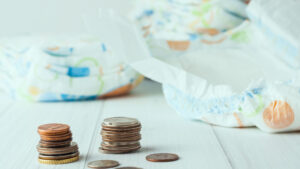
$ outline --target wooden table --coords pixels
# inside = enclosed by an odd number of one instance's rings
[[[3,97],[1,99],[0,114],[0,150],[1,154],[0,163],[0,169],[82,169],[86,168],[89,161],[102,159],[110,159],[119,161],[122,166],[135,166],[147,169],[153,168],[158,169],[244,169],[300,169],[300,133],[272,134],[264,133],[256,128],[239,129],[235,128],[226,128],[214,126],[202,123],[198,121],[190,121],[183,118],[176,114],[167,104],[162,94],[160,85],[151,81],[146,81],[129,95],[112,99],[83,102],[51,103],[28,103],[11,101]],[[81,155],[80,160],[74,163],[61,165],[47,165],[39,164],[37,160],[38,153],[35,147],[40,139],[37,130],[38,125],[51,122],[66,123],[70,125],[74,136],[73,139],[78,143]],[[113,116],[125,116],[138,118],[142,124],[142,149],[135,153],[116,155],[101,154],[97,151],[101,141],[100,133],[101,123],[104,118]],[[181,159],[175,162],[163,163],[155,163],[146,161],[145,156],[151,153],[156,153],[163,152],[177,153]]]

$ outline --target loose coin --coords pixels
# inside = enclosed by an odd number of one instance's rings
[[[175,154],[165,153],[158,153],[156,154],[151,154],[146,157],[146,160],[153,162],[166,162],[175,161],[179,159],[179,156]]]
[[[110,168],[114,167],[119,166],[119,163],[117,161],[109,160],[96,160],[98,161],[93,161],[88,163],[88,167],[90,168],[99,169],[106,168]]]
[[[68,133],[70,128],[68,125],[64,124],[55,123],[52,123],[48,124],[40,125],[38,128],[38,133],[42,135],[52,135]]]

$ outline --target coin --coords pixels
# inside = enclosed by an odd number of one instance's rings
[[[125,142],[112,142],[102,141],[101,145],[102,144],[112,146],[122,146],[131,145],[139,143],[139,141],[135,141]]]
[[[140,147],[136,149],[130,150],[110,150],[104,149],[101,147],[99,147],[99,152],[106,154],[117,154],[128,153],[132,152],[137,151]]]
[[[47,155],[39,154],[39,159],[50,160],[60,160],[72,158],[78,156],[79,156],[79,152],[77,152],[73,153],[64,155]]]
[[[72,141],[72,137],[71,139],[64,141],[48,141],[40,140],[39,143],[40,147],[53,148],[57,147],[61,147],[70,146],[70,145]]]
[[[135,126],[140,124],[138,120],[134,118],[122,117],[113,117],[105,119],[104,118],[103,125],[103,126],[107,126],[114,127],[119,126],[117,127],[124,126]]]
[[[119,166],[119,163],[117,161],[111,160],[98,160],[96,161],[92,161],[88,163],[88,167],[91,168],[99,169],[104,168],[110,168],[114,167]]]
[[[79,160],[79,156],[77,156],[72,158],[60,160],[48,160],[40,159],[39,157],[38,161],[43,164],[64,164],[74,162]]]
[[[54,136],[50,136],[40,135],[40,138],[45,141],[61,141],[70,140],[68,139],[72,138],[72,134],[70,133],[66,133],[68,134]]]
[[[166,162],[175,161],[179,159],[179,156],[175,154],[165,153],[159,153],[155,154],[151,154],[147,156],[146,155],[146,160],[153,162]]]
[[[39,145],[37,145],[37,149],[40,154],[49,155],[57,155],[66,154],[73,153],[78,151],[78,147],[77,144],[78,143],[72,142],[70,146],[58,148],[48,148],[42,147]]]
[[[50,135],[63,134],[69,132],[70,127],[68,125],[64,124],[55,123],[52,123],[48,124],[40,125],[38,128],[38,133],[42,135]]]

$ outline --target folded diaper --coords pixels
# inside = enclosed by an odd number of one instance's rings
[[[111,46],[102,39],[95,36],[87,35],[77,36],[79,35],[59,36],[42,35],[40,36],[30,36],[14,38],[0,39],[0,67],[1,89],[5,91],[15,99],[37,101],[65,101],[86,100],[119,95],[127,93],[138,84],[144,78],[122,61],[122,56],[116,54]]]

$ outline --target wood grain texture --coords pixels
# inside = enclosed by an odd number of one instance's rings
[[[300,137],[299,133],[274,134],[265,133],[255,128],[246,129],[226,128],[212,126],[196,121],[191,121],[184,119],[175,113],[166,103],[163,97],[160,86],[154,82],[146,81],[129,95],[100,101],[57,103],[28,103],[14,102],[3,98],[0,108],[0,150],[1,154],[0,163],[0,169],[88,169],[87,163],[94,160],[103,160],[108,159],[120,161],[121,166],[135,166],[149,169],[154,168],[171,169],[194,169],[198,168],[205,169],[264,169],[268,168],[277,169],[298,169],[300,165],[298,158],[300,155],[300,147],[299,145]],[[53,122],[69,124],[75,140],[78,144],[81,155],[79,161],[74,163],[61,165],[44,165],[37,162],[38,153],[35,147],[40,139],[37,130],[38,125]],[[127,154],[104,154],[97,152],[101,142],[100,132],[102,119],[113,116],[125,116],[137,118],[142,122],[142,141],[141,139],[142,148],[138,152]],[[180,158],[178,161],[167,163],[155,163],[147,161],[145,158],[148,154],[165,152],[178,154]]]
[[[300,153],[300,136],[299,132],[275,134],[265,133],[256,128],[248,128],[242,129],[236,128],[232,128],[214,127],[215,132],[223,147],[234,169],[288,169],[295,169],[300,168],[300,159],[299,161]]]

